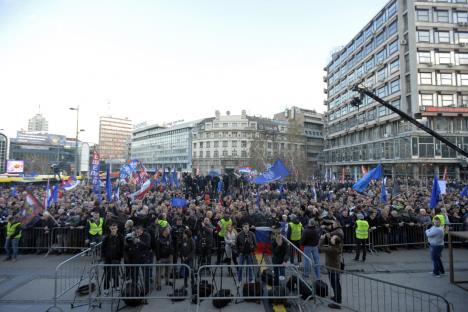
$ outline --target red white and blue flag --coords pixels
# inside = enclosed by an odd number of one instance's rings
[[[256,227],[255,229],[256,245],[256,253],[259,254],[264,254],[271,255],[271,228],[269,227]]]
[[[77,177],[69,177],[69,179],[62,181],[62,188],[66,191],[70,191],[77,187],[80,183],[80,181],[75,178]]]
[[[38,199],[33,195],[32,195],[29,191],[26,196],[26,203],[25,207],[22,212],[20,221],[22,225],[26,225],[30,223],[34,218],[44,211],[44,207]]]
[[[152,180],[150,179],[143,184],[139,190],[129,195],[132,200],[138,199],[142,199],[147,192],[151,189],[152,185]]]

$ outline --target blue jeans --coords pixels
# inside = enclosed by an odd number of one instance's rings
[[[316,279],[320,279],[320,258],[318,246],[304,246],[304,254],[308,257],[305,257],[304,262],[304,273],[305,277],[309,277],[309,270],[311,265],[309,262],[309,258],[313,260],[315,265],[314,267],[315,275]]]
[[[6,252],[7,258],[11,258],[16,259],[18,255],[18,253],[19,239],[13,239],[7,238],[4,247]]]
[[[244,265],[244,264],[248,265],[252,265],[253,263],[253,259],[251,254],[242,254],[239,256],[239,260],[238,264],[240,265]],[[242,280],[242,272],[243,268],[241,267],[240,266],[237,272],[238,277],[238,281],[241,282]],[[249,282],[253,280],[253,274],[252,267],[248,267]]]
[[[442,251],[444,246],[443,245],[437,246],[432,246],[431,244],[430,249],[430,254],[433,265],[433,274],[439,275],[445,273],[441,258]]]

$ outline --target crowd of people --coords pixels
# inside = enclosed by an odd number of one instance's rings
[[[132,264],[169,263],[183,263],[192,268],[195,262],[199,265],[208,264],[215,258],[215,263],[251,264],[256,246],[254,231],[256,227],[270,227],[277,233],[283,234],[297,247],[304,246],[306,267],[309,259],[319,264],[319,250],[326,253],[328,266],[340,268],[341,264],[337,256],[339,247],[357,244],[356,260],[366,261],[366,241],[368,236],[362,232],[364,220],[368,225],[366,231],[380,233],[382,251],[391,252],[390,246],[411,244],[415,237],[405,234],[411,229],[430,225],[435,215],[440,215],[444,224],[456,223],[468,230],[468,198],[459,195],[463,185],[453,182],[447,183],[447,192],[441,199],[436,209],[428,210],[431,189],[417,181],[405,179],[387,182],[388,200],[381,203],[381,187],[379,183],[371,184],[364,195],[352,190],[353,181],[331,182],[314,180],[307,183],[288,182],[259,185],[248,183],[243,177],[229,176],[218,177],[185,175],[178,187],[174,185],[156,185],[140,199],[132,200],[130,195],[138,186],[125,184],[120,185],[120,198],[108,202],[103,189],[101,202],[88,184],[83,183],[71,191],[61,191],[59,200],[27,224],[21,224],[23,208],[27,205],[25,197],[28,191],[41,201],[44,195],[44,186],[33,185],[17,186],[13,194],[10,186],[0,189],[0,222],[5,230],[5,240],[6,260],[17,260],[21,231],[31,227],[42,228],[47,231],[57,227],[65,227],[84,231],[87,244],[102,242],[102,256],[105,263],[113,264],[123,262]],[[296,263],[302,261],[300,253],[285,251],[281,237],[272,238],[273,263],[282,264],[287,262]],[[157,272],[156,286],[160,289],[163,283],[170,284],[169,274],[165,268]],[[170,202],[174,197],[187,199],[187,205],[183,207],[173,207]],[[106,274],[106,288],[110,287],[109,283],[116,272],[110,269]],[[310,273],[306,268],[305,275],[313,274],[320,280],[320,269]],[[242,271],[238,270],[237,279],[242,280]],[[278,271],[275,275],[281,277],[285,273]],[[336,276],[330,276],[330,281],[337,281]],[[398,193],[392,192],[398,183]],[[185,273],[185,285],[189,277]],[[339,291],[335,300],[339,302]],[[249,280],[253,278],[249,270]]]

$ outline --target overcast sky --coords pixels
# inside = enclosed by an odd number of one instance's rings
[[[238,114],[245,108],[249,114],[269,117],[287,107],[295,106],[324,111],[323,68],[329,60],[331,51],[348,42],[389,1],[377,0],[282,1],[278,0],[166,0],[0,0],[0,128],[10,136],[15,136],[18,129],[27,128],[27,120],[40,110],[49,122],[49,132],[74,137],[76,114],[67,108],[80,105],[80,128],[86,129],[79,139],[94,142],[98,141],[99,116],[105,114],[130,118],[135,123],[146,121],[162,123],[183,119],[187,121],[214,115],[216,109]]]

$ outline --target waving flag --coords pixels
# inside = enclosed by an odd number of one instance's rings
[[[468,197],[468,185],[464,187],[461,192],[460,195],[463,199],[463,197]]]
[[[27,192],[26,199],[26,203],[25,207],[22,212],[21,219],[20,221],[22,225],[26,225],[30,223],[36,217],[45,210],[44,209],[44,208],[40,201],[33,195],[29,192]]]
[[[139,190],[129,195],[132,200],[138,199],[142,199],[147,192],[151,189],[152,185],[152,180],[150,179],[143,184]]]
[[[269,227],[257,227],[255,228],[256,248],[256,253],[259,254],[264,254],[271,255],[271,228]]]
[[[67,180],[62,181],[62,186],[65,191],[70,191],[77,187],[80,183],[81,182],[74,177],[71,177]]]
[[[436,208],[439,200],[439,196],[441,192],[440,189],[437,176],[434,176],[434,180],[430,199],[429,208],[432,209]]]
[[[274,164],[268,168],[267,167],[266,171],[256,177],[254,182],[257,184],[263,184],[273,182],[278,180],[289,175],[288,171],[284,165],[281,160],[276,160]]]
[[[358,192],[362,193],[368,186],[371,181],[380,179],[380,178],[383,174],[383,169],[381,164],[379,164],[379,165],[370,171],[354,184],[352,188]]]
[[[53,188],[53,189],[52,193],[48,199],[47,206],[49,208],[52,203],[56,203],[58,202],[58,198],[59,188],[60,188],[59,184],[56,184]]]
[[[99,173],[100,171],[100,157],[96,149],[94,149],[93,154],[90,173],[91,182],[93,186],[93,191],[98,197],[99,203],[101,200],[100,179]]]
[[[184,208],[188,205],[188,201],[184,198],[173,197],[171,201],[171,206],[175,208]]]
[[[106,164],[106,192],[107,200],[110,202],[112,199],[112,185],[110,177],[110,164]]]
[[[386,184],[386,178],[385,178],[383,179],[382,180],[381,188],[380,201],[382,203],[386,203],[387,201],[387,195],[385,186]]]

